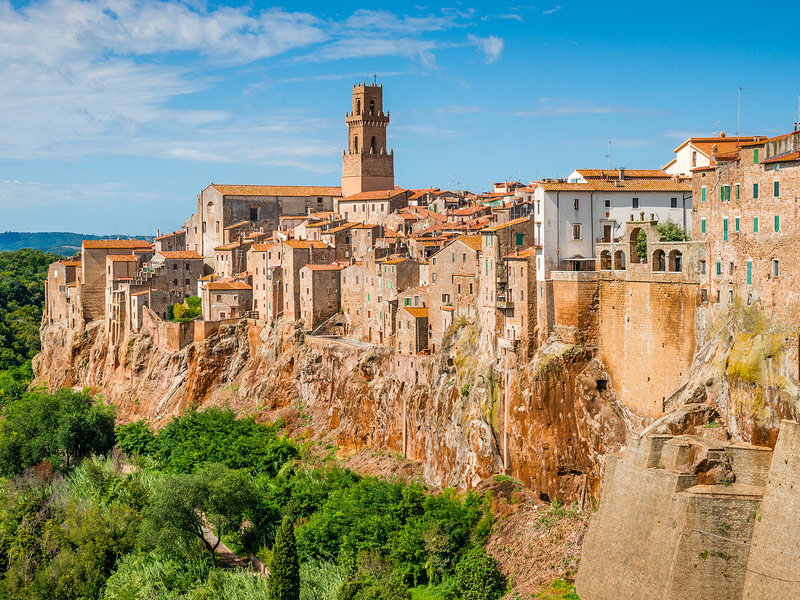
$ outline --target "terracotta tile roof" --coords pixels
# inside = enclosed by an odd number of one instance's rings
[[[517,252],[513,252],[508,254],[504,256],[504,258],[511,259],[526,259],[535,256],[536,252],[536,247],[530,247],[523,250]]]
[[[595,191],[617,192],[650,191],[691,191],[691,184],[670,178],[646,179],[626,179],[621,182],[617,179],[603,180],[592,180],[587,183],[543,182],[540,186],[546,191],[582,191],[586,192]]]
[[[213,273],[202,277],[197,281],[212,281],[219,278],[219,276]]]
[[[233,242],[220,246],[214,248],[215,251],[222,251],[235,249],[241,245],[241,240],[236,240],[238,241]]]
[[[239,281],[224,281],[220,282],[213,282],[208,284],[207,289],[217,291],[232,290],[250,290],[253,288],[251,286],[243,282]]]
[[[782,162],[787,161],[795,161],[800,160],[800,151],[795,151],[772,157],[768,159],[762,160],[761,163],[766,164],[770,164]]]
[[[712,145],[717,144],[719,149],[721,149],[726,146],[731,146],[736,147],[737,143],[739,147],[758,140],[759,138],[764,139],[763,136],[750,136],[728,137],[713,136],[709,137],[693,137],[689,138],[679,145],[673,152],[677,152],[686,145],[690,143],[707,156],[711,155]]]
[[[474,277],[478,276],[474,273],[468,273],[464,272],[466,273],[454,273],[453,276],[456,277]]]
[[[230,229],[250,224],[250,220],[246,220],[228,226],[223,229]]]
[[[428,318],[429,313],[427,307],[408,307],[404,306],[403,309],[414,317],[417,318]]]
[[[665,178],[669,179],[672,176],[660,169],[650,169],[646,170],[636,169],[625,169],[624,174],[625,178],[643,178],[648,179]],[[599,178],[601,179],[605,178],[618,179],[621,170],[616,169],[576,169],[584,178],[589,179]]]
[[[526,217],[520,217],[505,223],[488,227],[480,231],[487,232],[493,232],[498,231],[507,227],[524,223],[529,221],[529,217],[525,216]]]
[[[159,240],[178,235],[186,234],[184,230],[176,230],[176,231],[169,233],[161,235],[155,238],[155,240]]]
[[[82,248],[89,249],[139,249],[150,248],[152,245],[144,240],[133,239],[125,240],[115,240],[106,239],[102,240],[82,240]]]
[[[302,249],[315,248],[319,249],[324,248],[328,248],[328,245],[324,242],[320,241],[306,240],[302,240],[290,239],[283,242],[286,245],[294,249]]]
[[[202,259],[203,257],[194,251],[159,251],[158,254],[168,259]]]
[[[83,266],[81,261],[76,261],[64,260],[59,263],[67,267],[79,267]]]
[[[150,290],[143,290],[145,291],[136,292],[131,295],[133,296],[139,296],[144,295],[150,293]]]
[[[138,259],[134,256],[130,254],[123,255],[107,255],[107,259],[113,262],[138,262]]]
[[[448,312],[454,312],[454,307],[450,306],[443,306],[442,305],[441,310]]]
[[[276,245],[273,243],[258,243],[251,246],[251,250],[255,252],[264,252],[269,250]]]
[[[477,212],[485,210],[485,207],[481,206],[471,206],[458,209],[452,210],[447,214],[450,216],[468,216],[472,215]]]
[[[308,215],[281,215],[280,217],[279,215],[279,220],[306,220],[310,218]]]
[[[395,189],[393,190],[367,191],[359,193],[343,198],[343,201],[385,200],[406,194],[409,190],[401,189]]]
[[[356,229],[370,229],[379,228],[380,226],[381,225],[373,224],[360,223],[355,226]]]
[[[307,268],[313,271],[337,271],[342,270],[343,267],[337,264],[309,264],[302,268]]]
[[[358,223],[350,223],[348,222],[323,232],[323,235],[331,234],[333,233],[337,233],[341,231],[348,230],[358,225]]]
[[[398,238],[405,237],[404,235],[398,232],[388,229],[386,229],[383,234],[384,239],[385,238]]]
[[[284,186],[262,185],[224,185],[212,183],[209,187],[212,187],[224,195],[247,196],[269,196],[292,197],[305,197],[320,196],[341,197],[341,187],[329,186]]]
[[[68,284],[67,283],[66,287],[77,287],[77,282],[72,282]]]
[[[405,261],[410,260],[408,257],[393,257],[393,258],[377,261],[375,262],[381,262],[382,264],[389,265],[395,265],[401,263]]]
[[[409,200],[415,200],[420,198],[427,193],[431,193],[438,192],[440,188],[429,188],[425,189],[415,189],[410,191]]]
[[[482,241],[480,235],[463,235],[458,237],[457,237],[455,241],[460,241],[477,251],[480,251],[482,247]]]

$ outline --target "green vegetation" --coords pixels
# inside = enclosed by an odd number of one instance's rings
[[[561,579],[556,579],[549,589],[539,593],[536,597],[541,600],[580,600],[575,590],[574,584]]]
[[[44,284],[49,264],[62,257],[28,249],[11,252],[0,252],[0,403],[19,398],[33,377],[29,362],[40,349],[39,328],[41,322],[44,299]]]
[[[71,255],[80,250],[82,240],[110,239],[119,237],[123,239],[129,239],[133,236],[120,235],[122,236],[112,235],[102,236],[64,232],[0,232],[0,252],[11,252],[22,249],[29,249],[61,255]],[[152,236],[134,236],[140,239],[145,239],[151,243],[153,239]]]
[[[657,223],[656,228],[660,236],[660,241],[671,242],[688,240],[689,236],[680,224],[670,220]],[[637,239],[637,254],[639,262],[645,262],[647,259],[647,239],[643,230],[640,230]]]
[[[201,297],[190,296],[182,303],[177,303],[170,307],[171,309],[171,320],[179,322],[190,322],[202,314]]]
[[[269,590],[269,596],[271,600],[299,600],[300,588],[299,570],[300,570],[293,523],[285,517],[277,532],[272,553],[272,559],[270,563],[270,574],[268,582]]]
[[[461,600],[498,600],[503,594],[506,587],[506,581],[495,559],[487,554],[483,547],[476,547],[466,554],[457,566],[455,576],[455,590]]]

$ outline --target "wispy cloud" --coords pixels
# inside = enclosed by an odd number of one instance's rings
[[[561,10],[563,7],[559,5],[557,5],[552,8],[542,11],[543,16],[544,15],[550,15],[556,12]]]
[[[485,37],[479,37],[469,33],[467,37],[468,41],[483,51],[486,63],[490,64],[497,61],[501,56],[504,47],[504,43],[503,39],[492,35]]]
[[[514,112],[513,116],[530,118],[543,117],[558,117],[579,115],[583,114],[594,115],[627,114],[641,113],[658,114],[657,110],[610,104],[595,104],[584,100],[565,98],[546,98],[540,98],[538,107],[534,109],[527,109]]]
[[[451,105],[447,106],[443,106],[439,107],[434,111],[436,115],[447,114],[461,115],[470,114],[474,114],[479,112],[479,107],[472,105]]]

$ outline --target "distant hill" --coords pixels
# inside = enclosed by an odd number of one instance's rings
[[[31,248],[62,255],[72,255],[80,249],[82,240],[113,239],[117,238],[128,239],[134,237],[152,242],[153,236],[102,235],[102,236],[67,232],[2,232],[0,236],[0,251],[12,251],[24,248]]]

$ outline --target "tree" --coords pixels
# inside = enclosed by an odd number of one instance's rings
[[[129,424],[117,427],[117,444],[122,451],[129,455],[135,455],[146,454],[151,448],[155,441],[155,435],[151,427],[147,421],[143,420],[139,420]]]
[[[684,241],[689,239],[687,233],[680,224],[668,219],[657,224],[656,229],[660,236],[660,240],[669,242],[676,241]],[[645,262],[647,259],[647,238],[644,231],[640,229],[637,239],[637,255],[639,262]]]
[[[105,406],[87,394],[63,388],[52,394],[37,392],[29,392],[5,408],[5,419],[0,424],[0,472],[6,475],[14,475],[47,459],[56,466],[68,468],[74,466],[75,462],[92,454],[106,454],[114,445],[114,425],[115,415],[113,406]]]
[[[156,544],[168,550],[173,550],[174,540],[179,539],[187,543],[199,541],[208,553],[215,568],[217,564],[215,552],[223,536],[238,531],[243,523],[248,508],[256,502],[257,498],[250,477],[243,473],[229,469],[223,465],[211,464],[193,474],[164,475],[155,485],[147,516],[148,531],[154,534]]]
[[[475,547],[465,555],[456,567],[455,580],[456,593],[461,600],[498,600],[506,590],[506,578],[499,569],[497,562],[494,558],[488,555],[482,547]]]
[[[277,532],[270,565],[269,588],[269,600],[298,600],[300,592],[299,565],[293,523],[285,517]]]

